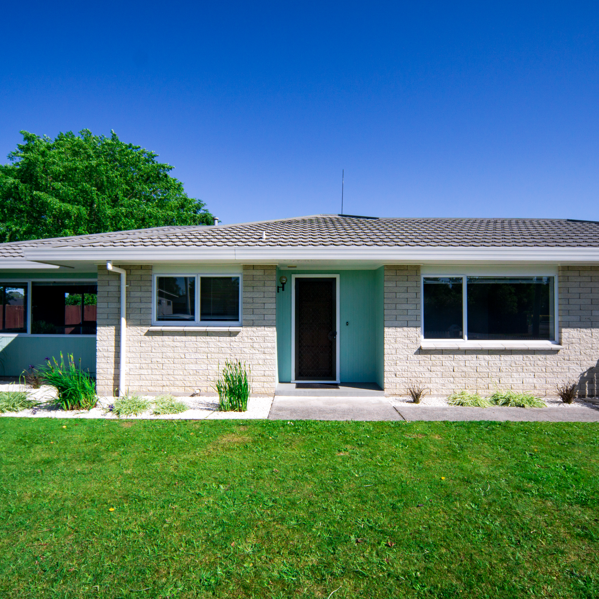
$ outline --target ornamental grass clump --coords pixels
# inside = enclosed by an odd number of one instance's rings
[[[68,354],[66,364],[61,351],[59,363],[55,358],[47,361],[47,366],[40,368],[44,382],[51,386],[55,387],[58,393],[58,397],[53,403],[62,410],[89,410],[95,407],[97,403],[97,397],[94,379],[89,373],[82,370],[80,364],[76,365],[72,354]]]
[[[44,377],[42,372],[38,368],[33,365],[29,365],[29,369],[23,371],[19,378],[19,382],[28,386],[34,389],[39,389],[42,385],[44,381]]]
[[[152,406],[152,402],[136,394],[130,395],[128,394],[115,400],[114,404],[109,407],[109,411],[118,417],[127,416],[136,416],[141,414],[150,410]]]
[[[219,411],[236,411],[238,412],[247,411],[247,405],[250,393],[250,387],[248,373],[245,363],[239,361],[233,362],[226,361],[220,377],[215,386],[219,396]]]
[[[578,384],[575,382],[568,382],[556,385],[556,390],[558,395],[563,402],[567,404],[572,404],[577,396],[577,392]]]
[[[485,398],[476,393],[472,393],[465,390],[455,392],[448,397],[448,403],[453,406],[476,407],[486,408],[491,406],[491,403]]]
[[[407,393],[412,399],[413,403],[417,404],[421,403],[422,398],[426,395],[426,390],[421,385],[417,384],[411,384],[407,389]]]
[[[152,414],[157,415],[161,415],[176,414],[184,412],[189,409],[187,405],[171,395],[162,395],[157,397],[154,403]]]
[[[23,391],[5,391],[0,393],[0,413],[13,412],[19,412],[27,409],[31,409],[37,406],[39,402],[29,399],[27,393]]]
[[[492,405],[507,407],[536,408],[546,408],[546,403],[542,400],[529,393],[519,393],[512,391],[496,391],[489,399]]]

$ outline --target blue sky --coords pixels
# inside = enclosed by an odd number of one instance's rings
[[[345,169],[345,213],[381,216],[463,216],[564,217],[599,220],[599,2],[457,2],[303,2],[83,2],[5,3],[0,22],[0,157],[4,158],[20,140],[19,130],[54,136],[60,131],[90,129],[97,134],[115,132],[123,139],[157,152],[162,161],[173,164],[189,195],[203,199],[211,211],[227,223],[340,211],[341,168]]]

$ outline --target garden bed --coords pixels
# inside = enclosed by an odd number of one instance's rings
[[[246,419],[267,418],[272,402],[272,398],[266,397],[250,397],[247,412],[220,412],[218,396],[182,397],[175,398],[187,407],[184,412],[158,415],[153,413],[152,403],[157,397],[147,395],[140,398],[147,400],[149,404],[148,409],[140,413],[120,417],[128,419],[149,419],[153,420],[176,419]],[[56,390],[52,387],[45,386],[39,389],[31,389],[24,385],[12,384],[0,385],[0,392],[27,391],[28,397],[41,403],[33,408],[15,412],[0,413],[0,417],[67,418],[114,419],[120,418],[110,409],[115,404],[116,398],[110,397],[100,397],[96,407],[89,410],[63,410],[56,407],[53,403],[57,395]]]

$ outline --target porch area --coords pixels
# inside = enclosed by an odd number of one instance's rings
[[[314,270],[277,267],[276,315],[278,384],[276,394],[282,397],[294,395],[308,397],[322,395],[324,388],[327,396],[360,397],[383,395],[384,381],[384,268],[368,269],[322,269]],[[319,390],[318,385],[326,385]]]

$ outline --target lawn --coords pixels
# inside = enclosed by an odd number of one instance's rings
[[[599,597],[599,428],[596,424],[506,423],[358,423],[249,421],[77,421],[1,418],[0,429],[0,597],[136,597],[203,597],[328,598],[457,597],[502,599],[512,597]]]

